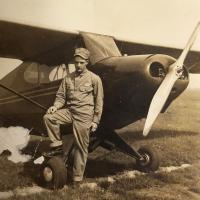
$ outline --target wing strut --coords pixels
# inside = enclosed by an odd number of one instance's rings
[[[27,97],[12,89],[0,83],[0,87],[1,87],[9,91],[22,98],[38,107],[46,111],[48,109],[46,107],[33,100],[28,97]]]

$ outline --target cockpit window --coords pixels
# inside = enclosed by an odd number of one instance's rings
[[[24,73],[24,78],[26,82],[33,84],[38,84],[38,85],[55,81],[61,79],[65,77],[67,73],[71,73],[75,71],[75,68],[74,64],[70,63],[69,63],[67,68],[65,64],[63,64],[56,66],[48,66],[44,64],[34,63],[36,62],[28,63],[27,61],[26,65],[27,65],[26,69]]]
[[[49,74],[49,80],[52,81],[58,80],[63,78],[65,77],[67,72],[66,73],[66,68],[65,64],[63,64],[58,66],[57,66],[52,69]]]
[[[24,77],[25,81],[29,82],[27,83],[37,84],[39,80],[39,68],[38,64],[33,62],[34,63],[28,63],[27,61],[26,65],[27,65],[26,69],[24,73]]]

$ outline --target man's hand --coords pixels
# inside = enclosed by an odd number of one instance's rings
[[[96,131],[98,126],[97,123],[93,122],[91,124],[91,132],[95,132]]]
[[[57,107],[55,106],[51,106],[47,111],[48,114],[52,114],[56,112],[57,111]]]

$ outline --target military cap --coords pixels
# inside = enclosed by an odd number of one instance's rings
[[[86,49],[84,48],[78,48],[76,49],[75,50],[74,57],[77,56],[79,56],[87,60],[88,60],[90,56],[90,52]]]

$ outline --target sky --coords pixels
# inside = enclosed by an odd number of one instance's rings
[[[135,42],[180,48],[184,48],[185,45],[189,37],[200,18],[200,0],[118,0],[14,0],[0,0],[0,19],[55,29],[66,31],[71,30],[80,30],[105,34],[112,35],[119,38]],[[1,69],[0,74],[0,78],[2,77],[20,63],[20,61],[12,61],[0,58],[0,63]],[[200,51],[200,37],[199,35],[192,49],[195,50]]]

